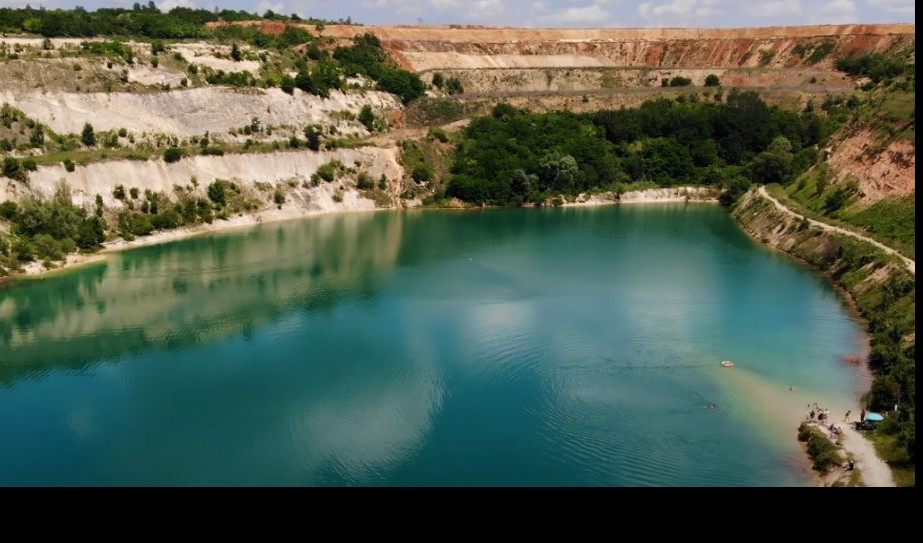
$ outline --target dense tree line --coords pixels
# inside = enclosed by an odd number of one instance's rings
[[[755,93],[734,92],[725,104],[662,99],[645,103],[637,109],[578,114],[566,112],[532,114],[501,103],[490,116],[475,119],[462,134],[446,195],[471,202],[508,206],[541,201],[560,194],[574,194],[618,183],[651,182],[661,186],[694,184],[721,185],[728,189],[728,203],[754,183],[785,182],[814,163],[818,146],[829,132],[823,119],[811,113],[799,114],[766,105]]]
[[[312,19],[304,20],[296,15],[284,16],[268,11],[262,16],[243,11],[223,10],[217,13],[211,10],[176,7],[165,13],[160,11],[152,1],[144,5],[135,3],[132,9],[102,8],[91,12],[78,7],[72,10],[20,9],[0,8],[0,31],[36,33],[48,37],[133,36],[168,39],[206,38],[224,30],[214,31],[205,26],[208,22],[254,20],[263,19],[300,22],[322,25],[326,24],[351,23],[351,20],[331,21]]]
[[[837,69],[854,76],[867,77],[876,83],[902,74],[913,66],[904,58],[899,56],[876,53],[872,53],[862,56],[839,59],[836,63]]]

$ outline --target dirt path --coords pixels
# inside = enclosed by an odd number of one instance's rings
[[[808,218],[810,224],[824,230],[834,232],[867,242],[881,249],[886,253],[890,255],[896,256],[903,261],[911,273],[915,275],[915,261],[908,258],[902,255],[897,251],[869,237],[861,235],[846,229]],[[774,204],[779,210],[796,217],[801,218],[803,216],[788,208],[783,204],[772,196],[766,191],[765,186],[761,186],[758,191],[760,195]]]
[[[567,97],[624,95],[650,95],[654,96],[666,93],[680,93],[695,89],[692,87],[624,87],[611,89],[559,90],[518,90],[464,93],[454,97],[458,99],[492,99],[522,97],[557,97],[562,96]],[[742,87],[740,89],[758,91],[807,92],[833,94],[847,94],[851,89],[831,87],[806,87],[774,86],[754,87]]]
[[[896,487],[895,483],[889,466],[879,458],[873,444],[862,436],[858,431],[848,425],[839,425],[843,432],[843,449],[854,458],[857,466],[861,473],[863,484],[868,487]]]

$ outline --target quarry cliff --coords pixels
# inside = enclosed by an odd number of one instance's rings
[[[537,29],[451,25],[447,26],[363,26],[337,25],[325,27],[320,36],[347,40],[367,31],[375,34],[391,54],[406,68],[421,71],[440,69],[619,67],[650,68],[772,68],[830,67],[832,58],[901,49],[913,51],[915,44],[915,25],[840,25],[723,29],[683,29],[679,28],[647,29],[606,28],[598,29]],[[250,22],[268,33],[281,33],[286,27],[286,23]],[[314,26],[304,25],[307,30],[314,31]]]

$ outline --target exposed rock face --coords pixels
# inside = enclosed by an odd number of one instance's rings
[[[98,130],[116,130],[123,128],[135,132],[164,133],[183,137],[202,134],[206,132],[221,133],[250,124],[255,117],[264,127],[295,124],[338,124],[330,115],[344,110],[357,112],[365,105],[370,105],[376,110],[399,109],[400,105],[393,95],[380,92],[349,93],[335,92],[327,99],[309,95],[297,89],[292,97],[278,89],[247,89],[239,90],[217,87],[177,91],[145,93],[21,93],[0,89],[0,103],[7,102],[60,133],[78,133],[85,123],[90,123]]]
[[[833,58],[855,54],[890,51],[899,48],[913,52],[915,45],[915,25],[841,25],[728,29],[537,29],[465,26],[363,26],[333,25],[323,29],[322,36],[346,39],[370,31],[380,38],[385,46],[405,67],[419,71],[459,68],[632,67],[681,68],[802,67],[807,66],[830,67]],[[285,29],[284,23],[257,23],[265,32],[278,33]],[[313,26],[305,25],[308,30],[315,31]]]
[[[882,151],[877,145],[885,137],[866,128],[848,134],[840,140],[835,142],[827,161],[836,173],[835,183],[855,180],[862,195],[863,204],[870,204],[888,197],[907,197],[915,194],[915,141],[899,140],[891,142]]]
[[[136,188],[141,192],[149,190],[176,198],[178,186],[185,193],[193,192],[200,196],[205,197],[205,187],[217,179],[233,180],[255,194],[259,194],[259,182],[273,187],[293,180],[292,201],[302,196],[305,206],[317,211],[364,209],[375,209],[375,203],[364,199],[351,206],[335,205],[331,197],[340,188],[352,188],[355,182],[343,180],[332,183],[325,183],[310,189],[302,186],[323,164],[335,160],[364,172],[377,180],[382,176],[395,182],[403,177],[403,170],[398,161],[397,150],[372,147],[321,152],[294,151],[258,154],[235,154],[218,157],[198,156],[187,158],[170,165],[159,159],[143,161],[120,160],[93,163],[69,173],[62,165],[40,167],[30,175],[28,187],[6,178],[0,178],[0,201],[17,200],[28,194],[51,198],[60,182],[66,182],[72,190],[73,200],[77,205],[92,206],[96,195],[102,196],[106,205],[120,207],[121,203],[113,198],[113,191],[117,185],[124,185],[125,189]],[[197,188],[190,184],[193,176],[198,184]]]

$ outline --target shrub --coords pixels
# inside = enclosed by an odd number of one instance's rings
[[[308,126],[304,129],[304,133],[306,140],[306,147],[313,151],[318,151],[320,148],[320,131],[313,126]]]
[[[210,184],[207,189],[207,193],[210,200],[220,207],[223,207],[227,205],[227,194],[231,185],[227,180],[217,180]]]
[[[169,163],[173,163],[177,162],[183,158],[184,154],[183,150],[175,147],[171,147],[166,150],[163,155],[165,162]]]
[[[113,191],[113,197],[118,200],[123,201],[126,199],[125,189],[123,185],[117,185]]]
[[[337,164],[334,162],[330,162],[321,166],[316,172],[319,178],[327,182],[332,182],[336,179],[337,175]]]
[[[807,451],[813,462],[813,469],[821,473],[826,473],[832,468],[840,465],[841,459],[838,449],[829,439],[818,430],[813,428],[806,424],[802,424],[799,430],[798,439],[807,444]]]
[[[365,126],[370,132],[374,132],[375,130],[376,117],[370,105],[366,105],[362,107],[362,108],[358,117],[359,122]]]
[[[412,176],[414,180],[420,183],[424,183],[432,180],[435,174],[430,166],[426,165],[420,165],[415,168],[412,173]]]
[[[282,205],[286,202],[286,197],[283,191],[278,187],[274,192],[273,196],[273,200],[277,207],[281,209]]]
[[[428,136],[429,139],[438,141],[442,143],[446,143],[449,141],[449,137],[447,133],[443,129],[436,127],[429,129]]]
[[[36,161],[32,158],[27,158],[22,160],[22,168],[27,171],[31,171],[33,172],[37,170],[37,165]]]
[[[96,144],[96,138],[94,129],[92,125],[88,123],[86,123],[81,133],[81,140],[84,145],[88,147],[94,147]]]
[[[6,201],[0,204],[0,218],[7,219],[5,220],[11,221],[18,216],[19,211],[19,207],[17,203],[12,201]]]
[[[375,185],[374,180],[365,172],[359,173],[357,184],[357,188],[361,190],[370,190],[374,189]]]
[[[6,157],[3,161],[2,171],[4,176],[16,180],[25,181],[25,171],[22,167],[21,162],[12,157]]]
[[[281,79],[280,84],[280,89],[284,92],[290,95],[294,94],[294,89],[296,88],[296,84],[295,79],[288,75],[284,75]]]
[[[75,170],[75,163],[69,159],[65,159],[63,162],[64,167],[67,172],[74,172]]]
[[[721,84],[720,78],[714,74],[709,74],[706,78],[704,83],[706,87],[719,87]]]
[[[446,84],[446,91],[451,95],[456,95],[464,93],[464,87],[460,79],[453,77],[448,80]]]

